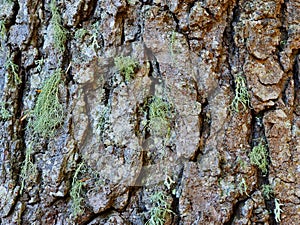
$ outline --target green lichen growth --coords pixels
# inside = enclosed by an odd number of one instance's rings
[[[42,68],[44,64],[44,59],[42,58],[43,59],[35,60],[35,62],[37,71],[40,72],[42,71]]]
[[[2,40],[4,40],[6,36],[6,32],[5,21],[4,20],[0,20],[0,36]]]
[[[109,119],[110,110],[110,106],[108,105],[109,106],[105,106],[100,113],[97,126],[97,129],[99,132],[101,136],[103,134],[105,130],[105,126],[107,123]]]
[[[99,28],[100,24],[99,26],[99,21],[98,21],[92,25],[91,39],[93,48],[94,48],[95,53],[96,53],[98,48],[100,48],[99,44],[98,44]]]
[[[167,138],[170,136],[171,129],[172,111],[172,105],[167,101],[158,96],[154,96],[150,98],[149,103],[149,112],[147,124],[147,128],[152,136],[159,136]]]
[[[265,145],[261,142],[256,146],[254,147],[253,148],[250,154],[249,155],[251,164],[258,166],[258,167],[262,172],[263,174],[267,174],[268,170],[268,161],[267,156],[268,158],[268,153]]]
[[[238,185],[238,189],[241,195],[245,194],[244,193],[248,196],[247,189],[248,191],[248,188],[246,182],[244,178],[243,177],[241,181]]]
[[[166,216],[169,214],[173,214],[175,213],[171,210],[171,206],[170,203],[167,202],[167,196],[162,192],[157,192],[150,196],[150,201],[151,199],[152,206],[149,212],[150,218],[145,224],[146,225],[164,225],[166,221]]]
[[[10,118],[11,118],[12,115],[11,114],[5,107],[5,103],[4,102],[0,102],[0,115],[1,119],[6,120]]]
[[[63,120],[64,113],[62,104],[59,102],[59,98],[58,94],[59,90],[59,85],[61,82],[61,76],[62,72],[61,69],[57,69],[49,79],[45,83],[38,97],[35,107],[33,111],[33,115],[34,119],[30,125],[32,128],[35,134],[38,134],[43,137],[49,137],[54,135],[57,126],[61,124]]]
[[[25,182],[29,181],[34,180],[37,175],[38,171],[37,172],[37,167],[33,162],[31,158],[31,156],[33,148],[32,143],[29,143],[25,153],[25,158],[22,165],[21,170],[21,176],[20,174],[21,180],[21,187],[20,192],[22,193],[23,190],[25,186]]]
[[[13,81],[14,85],[18,85],[22,83],[22,81],[19,76],[18,73],[19,69],[18,65],[15,64],[11,58],[10,58],[6,61],[5,66],[6,70],[7,70],[9,75],[9,79]]]
[[[237,75],[235,79],[235,95],[233,100],[231,104],[231,109],[236,112],[240,112],[240,104],[242,107],[242,111],[244,111],[248,108],[250,107],[250,96],[248,92],[246,84],[246,80],[243,76],[239,75]]]
[[[263,185],[262,186],[262,190],[261,190],[263,195],[265,198],[265,199],[269,200],[271,197],[274,191],[273,190],[272,186],[270,185],[265,184]]]
[[[170,51],[172,62],[174,64],[176,63],[175,54],[174,48],[176,45],[176,32],[174,31],[173,30],[170,38],[170,47],[169,45]]]
[[[55,0],[52,0],[50,4],[50,7],[52,15],[51,21],[53,28],[54,47],[60,52],[63,53],[65,50],[65,44],[67,40],[67,33],[66,29],[62,26],[62,22],[61,18],[60,13],[57,8]]]
[[[72,215],[75,217],[82,215],[84,213],[84,209],[82,205],[83,198],[82,195],[82,191],[84,184],[84,182],[83,181],[79,179],[79,174],[83,172],[82,171],[84,167],[84,163],[82,161],[77,168],[73,177],[72,184],[71,188],[70,195],[72,202]]]
[[[128,56],[124,57],[125,56],[119,56],[121,57],[116,57],[114,61],[115,65],[121,74],[124,78],[125,82],[129,82],[130,81],[134,78],[135,70],[138,66],[138,62],[134,59]]]
[[[76,29],[75,36],[74,35],[75,39],[79,40],[83,40],[82,39],[86,34],[88,34],[88,31],[86,29],[82,28],[81,28],[77,30]]]
[[[275,220],[278,224],[281,220],[281,212],[283,212],[283,210],[279,207],[283,206],[283,203],[282,205],[276,197],[275,199],[275,206],[274,210]]]

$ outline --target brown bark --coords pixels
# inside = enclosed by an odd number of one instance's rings
[[[274,224],[297,225],[300,220],[300,5],[300,0],[236,0],[208,1],[182,0],[171,1],[161,0],[109,0],[23,1],[1,0],[0,5],[0,34],[1,38],[0,59],[0,180],[0,224],[175,224]],[[61,80],[54,80],[55,73]]]

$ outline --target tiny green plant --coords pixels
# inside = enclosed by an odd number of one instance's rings
[[[121,57],[116,57],[114,61],[115,65],[121,74],[122,75],[123,75],[125,82],[129,82],[130,81],[134,78],[135,70],[138,66],[138,62],[134,59],[128,56],[124,57],[125,56],[119,56]]]
[[[263,185],[262,186],[262,190],[261,190],[263,195],[265,198],[265,199],[269,200],[271,197],[273,193],[273,189],[271,185],[265,184]]]
[[[171,210],[171,206],[170,203],[167,202],[167,197],[164,193],[160,191],[161,192],[157,192],[150,196],[150,199],[153,206],[150,210],[149,212],[150,218],[145,224],[146,225],[164,225],[166,220],[166,216],[169,214],[173,214],[175,213]]]
[[[276,222],[280,222],[281,220],[281,212],[283,212],[283,210],[279,207],[283,206],[283,203],[282,205],[276,197],[275,200],[275,206],[274,210],[275,220]]]
[[[257,146],[253,147],[253,148],[250,154],[249,155],[251,164],[258,166],[258,167],[262,172],[264,175],[267,174],[268,170],[268,161],[267,156],[268,158],[268,153],[265,145],[264,145],[261,140],[260,142]]]
[[[11,118],[12,115],[11,114],[5,107],[5,103],[1,101],[0,104],[0,116],[3,120],[7,120],[7,119]]]
[[[235,95],[233,100],[231,104],[231,109],[236,112],[238,113],[240,111],[239,106],[242,105],[242,109],[243,111],[250,107],[250,96],[248,92],[246,84],[246,80],[242,75],[238,74],[235,79]]]
[[[53,27],[54,35],[53,33],[54,42],[54,46],[57,50],[61,52],[61,53],[65,51],[65,44],[67,40],[67,34],[66,29],[62,26],[62,22],[60,14],[57,8],[55,0],[52,0],[50,4],[51,11],[52,15],[51,22]]]
[[[23,190],[25,186],[25,182],[28,181],[32,180],[36,177],[38,170],[37,172],[37,167],[32,161],[31,156],[33,148],[33,143],[29,143],[28,147],[26,148],[25,157],[21,169],[21,176],[20,174],[21,180],[21,185],[20,192],[22,193]]]
[[[19,69],[18,65],[17,65],[13,62],[12,58],[10,58],[6,61],[5,65],[5,69],[6,68],[9,74],[9,78],[12,79],[13,83],[16,85],[18,85],[22,83],[22,82],[18,74]]]
[[[170,137],[171,128],[172,110],[172,105],[167,101],[158,96],[154,96],[150,98],[149,103],[149,113],[148,117],[149,117],[147,124],[147,127],[151,135],[156,136]]]
[[[62,104],[59,101],[58,93],[59,87],[60,82],[61,84],[61,76],[62,72],[61,69],[57,69],[49,79],[45,83],[38,97],[33,113],[34,120],[30,124],[35,134],[39,134],[43,137],[49,137],[54,135],[55,128],[62,123],[63,119],[64,112]]]
[[[72,201],[72,213],[74,217],[76,217],[82,215],[84,212],[84,210],[82,206],[83,197],[82,196],[82,189],[84,185],[84,183],[83,181],[79,179],[79,174],[81,173],[84,166],[84,164],[82,161],[77,168],[73,177],[71,189],[70,194]]]

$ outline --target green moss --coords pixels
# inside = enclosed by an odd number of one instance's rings
[[[138,66],[138,62],[134,59],[128,56],[126,57],[121,56],[116,58],[115,57],[114,63],[115,61],[115,65],[121,74],[124,78],[125,82],[128,82],[134,78],[135,70]]]
[[[271,185],[264,184],[263,186],[262,184],[262,190],[261,190],[263,195],[265,198],[265,199],[269,200],[271,196],[273,193],[273,189]]]
[[[18,85],[22,83],[22,81],[19,76],[18,73],[19,69],[18,65],[15,64],[11,58],[7,60],[5,64],[5,67],[8,72],[9,76],[9,79],[13,81],[14,85]]]
[[[150,201],[151,199],[152,206],[149,212],[150,218],[145,224],[146,225],[164,225],[166,220],[166,216],[169,214],[173,214],[175,213],[171,210],[171,206],[170,203],[167,202],[167,196],[162,192],[157,192],[150,196]]]
[[[53,35],[54,41],[54,47],[59,51],[62,53],[65,51],[65,45],[67,38],[67,33],[66,29],[62,26],[62,22],[61,18],[60,13],[57,8],[55,0],[52,0],[50,4],[51,11],[52,15],[51,22],[53,27],[54,33],[54,37]]]
[[[170,135],[171,128],[172,106],[170,103],[160,97],[154,96],[150,98],[148,107],[149,107],[147,127],[151,135],[155,136],[159,136],[168,138]]]
[[[71,189],[70,194],[72,202],[72,215],[75,217],[82,215],[84,212],[84,210],[82,206],[83,197],[82,196],[82,189],[84,185],[84,182],[79,179],[79,174],[83,172],[82,171],[84,167],[84,163],[80,163],[76,170],[74,175],[73,177]]]
[[[34,118],[31,124],[30,124],[35,134],[39,134],[43,137],[53,136],[55,132],[56,127],[62,123],[64,114],[62,105],[59,101],[58,92],[59,85],[61,81],[61,73],[62,73],[61,69],[57,69],[49,79],[45,83],[38,97],[33,113]]]
[[[242,111],[243,111],[250,107],[250,96],[248,92],[246,84],[246,80],[243,76],[239,75],[237,75],[235,79],[235,95],[233,100],[231,104],[231,109],[236,112],[239,112],[240,110],[240,104],[242,107]]]
[[[263,174],[267,174],[268,170],[268,161],[267,156],[268,158],[268,153],[266,148],[264,144],[261,141],[257,146],[253,147],[253,148],[250,154],[249,155],[251,164],[258,166],[258,167],[262,172]]]
[[[21,176],[20,174],[21,180],[21,187],[20,192],[22,193],[23,190],[25,186],[25,182],[27,182],[33,180],[34,180],[37,175],[38,171],[37,170],[37,166],[32,162],[31,157],[33,147],[32,145],[34,144],[30,143],[27,148],[25,154],[25,158],[22,165],[21,170]]]

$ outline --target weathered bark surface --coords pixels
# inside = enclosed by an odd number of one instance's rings
[[[151,217],[151,210],[160,206],[169,210],[163,218],[165,224],[274,224],[299,225],[300,218],[300,0],[294,0],[217,0],[196,1],[192,0],[139,0],[102,0],[69,0],[53,2],[36,0],[1,0],[0,21],[1,40],[0,59],[0,166],[0,224],[145,224]],[[53,98],[58,97],[60,106],[63,110],[63,120],[43,132],[36,130],[41,114],[36,113],[37,99],[45,93],[44,84],[59,67],[61,79]],[[238,85],[235,81],[239,77],[244,77],[250,99],[244,106],[238,103],[238,111],[233,109],[232,104]],[[265,146],[267,154],[266,173],[257,167],[250,159],[251,151],[261,143]],[[115,63],[119,56],[129,56],[137,61],[131,79],[127,79]],[[164,116],[151,118],[152,105],[160,102],[164,107]],[[165,203],[152,201],[155,193],[163,193]],[[76,184],[82,186],[77,191],[78,213],[74,212],[76,204],[73,193]],[[267,184],[273,191],[268,198],[263,191]],[[52,7],[56,7],[59,16],[57,28]],[[67,41],[59,35],[57,29],[66,32]],[[50,123],[52,118],[45,118]]]

